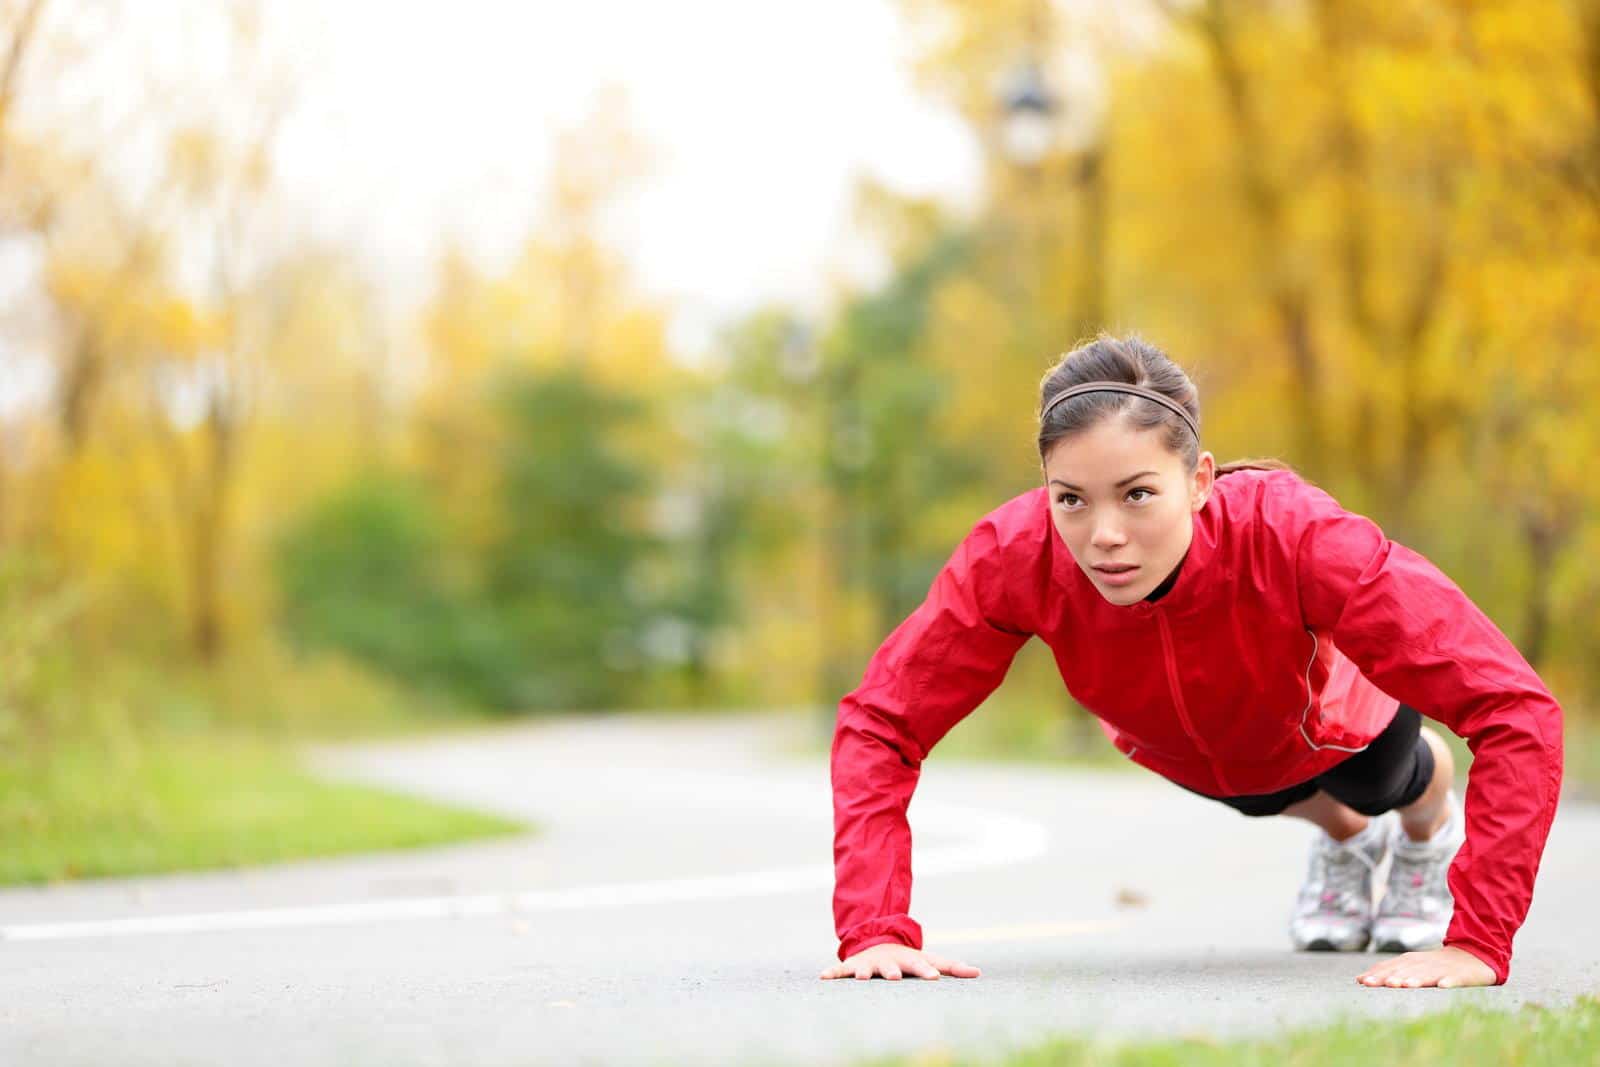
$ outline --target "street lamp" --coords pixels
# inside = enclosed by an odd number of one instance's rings
[[[1011,75],[1001,95],[1002,118],[1001,133],[1002,150],[1010,161],[1029,167],[1037,165],[1050,150],[1056,137],[1056,126],[1060,103],[1045,81],[1037,64],[1031,61],[1021,64]]]

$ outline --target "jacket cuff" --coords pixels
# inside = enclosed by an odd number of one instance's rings
[[[1468,937],[1447,937],[1443,941],[1445,947],[1454,947],[1467,952],[1476,957],[1489,966],[1496,976],[1496,985],[1504,984],[1509,976],[1509,956],[1495,950],[1489,945]]]
[[[922,930],[919,923],[904,914],[877,918],[858,924],[842,937],[837,955],[841,961],[871,946],[882,943],[898,943],[920,950],[923,945]]]

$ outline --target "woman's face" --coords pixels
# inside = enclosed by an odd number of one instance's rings
[[[1045,458],[1044,470],[1053,523],[1078,565],[1106,600],[1119,605],[1135,604],[1157,587],[1183,559],[1192,539],[1194,513],[1203,506],[1214,481],[1214,457],[1202,451],[1195,473],[1186,472],[1181,457],[1162,445],[1162,429],[1135,430],[1120,413],[1056,442]]]

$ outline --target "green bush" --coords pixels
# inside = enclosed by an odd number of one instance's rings
[[[391,473],[368,474],[319,503],[287,530],[274,556],[283,604],[282,623],[298,648],[335,649],[415,685],[450,693],[496,710],[609,707],[624,702],[651,669],[648,635],[666,598],[638,579],[661,545],[644,527],[648,480],[641,465],[616,444],[616,430],[642,415],[636,403],[566,372],[512,378],[502,383],[496,411],[504,426],[493,462],[498,488],[496,529],[481,547],[453,543],[439,519],[439,505],[421,482]]]

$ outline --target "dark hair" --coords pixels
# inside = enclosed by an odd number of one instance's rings
[[[1041,380],[1039,410],[1042,414],[1051,399],[1070,387],[1094,381],[1109,381],[1141,386],[1163,394],[1182,406],[1200,424],[1198,390],[1185,372],[1160,350],[1135,336],[1122,339],[1104,333],[1064,355]],[[1199,442],[1184,421],[1174,412],[1153,400],[1117,392],[1090,392],[1056,404],[1040,421],[1038,443],[1041,464],[1056,441],[1085,430],[1120,412],[1136,430],[1161,429],[1164,446],[1181,457],[1187,470],[1191,472],[1198,466]],[[1240,459],[1217,467],[1217,476],[1245,469],[1284,470],[1293,468],[1275,458]]]

